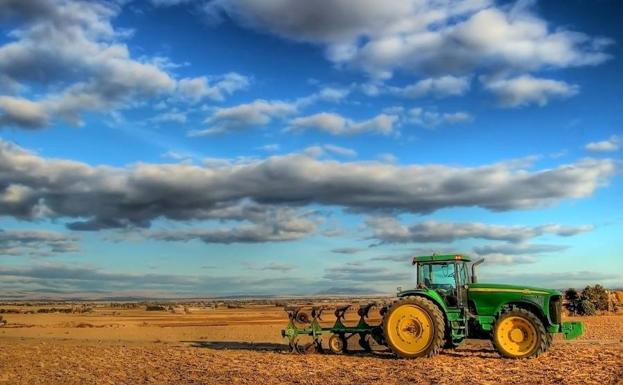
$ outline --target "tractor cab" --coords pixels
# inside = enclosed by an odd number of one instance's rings
[[[461,255],[434,255],[430,256],[419,256],[413,258],[413,263],[417,268],[417,288],[433,290],[442,298],[448,308],[461,308],[467,306],[467,292],[468,284],[475,281],[475,275],[470,274],[467,264],[472,261],[469,257]]]

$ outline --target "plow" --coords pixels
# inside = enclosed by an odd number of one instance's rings
[[[483,260],[472,261],[467,255],[431,255],[413,257],[417,280],[415,288],[407,290],[399,290],[395,298],[383,303],[373,302],[360,305],[357,310],[358,322],[347,322],[346,315],[353,305],[339,305],[332,309],[335,319],[329,326],[322,318],[323,314],[330,309],[326,306],[314,306],[308,307],[291,305],[284,308],[288,316],[288,324],[280,333],[287,341],[291,351],[295,353],[325,352],[325,345],[330,352],[337,354],[349,353],[349,340],[356,340],[360,350],[371,352],[373,343],[384,347],[398,357],[407,358],[432,357],[444,349],[456,349],[466,338],[491,340],[498,353],[505,358],[517,359],[537,357],[548,350],[552,343],[554,334],[559,333],[566,339],[572,339],[582,335],[584,330],[582,322],[562,322],[561,293],[555,290],[515,285],[479,283],[476,274],[476,268]],[[372,322],[370,314],[373,308],[379,311],[380,321]],[[328,337],[325,344],[322,337]]]
[[[305,311],[302,307],[292,306],[285,307],[289,321],[286,329],[282,330],[282,337],[287,338],[289,347],[292,352],[297,353],[323,352],[322,335],[329,335],[328,347],[331,352],[338,354],[348,352],[348,340],[357,339],[359,347],[365,351],[371,351],[371,339],[378,344],[384,344],[381,325],[371,325],[369,319],[370,310],[379,306],[376,302],[360,305],[357,311],[359,319],[356,325],[348,326],[346,320],[346,313],[352,305],[345,305],[337,306],[334,311],[335,321],[332,326],[326,327],[321,326],[322,314],[327,308],[323,306],[313,306],[310,311]],[[311,341],[301,345],[300,336],[311,336]],[[387,308],[382,307],[380,311],[381,313]]]

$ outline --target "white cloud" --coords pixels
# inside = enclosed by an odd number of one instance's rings
[[[250,79],[243,75],[232,72],[214,79],[213,84],[210,84],[210,79],[205,76],[190,78],[186,78],[180,79],[177,85],[179,95],[183,98],[187,99],[195,103],[207,97],[212,100],[221,101],[227,96],[232,94],[236,91],[244,89],[248,87],[250,83]]]
[[[446,124],[454,124],[472,121],[473,117],[469,114],[462,111],[450,113],[446,112],[442,113],[435,111],[426,110],[416,106],[408,111],[407,121],[414,124],[425,127],[434,127]]]
[[[165,112],[157,115],[150,119],[153,123],[177,123],[181,124],[186,123],[187,119],[186,113],[175,110],[167,112]]]
[[[585,147],[586,150],[594,152],[614,152],[619,150],[621,146],[621,136],[617,135],[613,135],[606,140],[596,142],[592,142],[588,143]]]
[[[389,78],[395,70],[400,69],[420,74],[438,75],[463,74],[478,69],[494,72],[505,71],[529,71],[553,67],[558,68],[599,64],[610,57],[602,51],[612,42],[608,39],[596,38],[560,27],[551,28],[546,21],[532,12],[524,1],[512,6],[496,6],[492,1],[484,0],[443,1],[391,0],[381,2],[374,0],[324,0],[302,3],[297,0],[222,0],[208,4],[205,9],[212,17],[223,11],[244,26],[270,32],[289,39],[317,43],[325,46],[327,58],[335,63],[358,67],[378,78]]]
[[[48,116],[42,105],[23,98],[4,96],[0,96],[0,126],[7,125],[14,125],[28,129],[35,129],[46,125],[48,121]]]
[[[551,234],[566,237],[593,230],[593,226],[588,225],[580,226],[567,226],[552,224],[531,227],[529,226],[506,226],[472,222],[462,223],[428,221],[416,223],[408,226],[401,224],[397,219],[390,217],[372,217],[365,222],[374,235],[370,237],[385,243],[420,242],[450,242],[460,239],[467,239],[471,238],[504,241],[518,243],[546,234]],[[510,253],[508,247],[504,253]],[[498,248],[497,252],[502,252]]]
[[[396,116],[383,113],[369,119],[361,121],[355,121],[334,113],[321,112],[319,113],[294,119],[289,122],[288,131],[302,131],[308,129],[315,129],[326,132],[333,135],[350,135],[370,132],[385,135],[393,134],[398,117]]]
[[[355,150],[348,148],[340,146],[329,144],[325,144],[324,149],[334,154],[345,157],[355,157],[357,156],[357,152]]]
[[[297,105],[302,107],[310,105],[320,101],[330,102],[335,103],[339,102],[345,98],[350,94],[351,90],[347,88],[325,87],[316,92],[311,94],[311,95],[299,98],[296,102]]]
[[[541,106],[545,106],[550,100],[555,99],[567,98],[576,95],[579,91],[579,86],[561,81],[533,77],[529,75],[524,75],[509,79],[485,80],[484,86],[496,96],[500,105],[506,107],[516,107],[534,104]]]
[[[53,118],[61,118],[75,124],[80,124],[80,116],[83,111],[105,111],[119,107],[136,97],[145,98],[173,91],[176,82],[169,74],[148,60],[132,59],[127,46],[120,41],[129,35],[126,31],[114,29],[110,21],[119,14],[119,8],[112,3],[36,0],[25,0],[18,2],[10,2],[0,10],[0,17],[12,17],[19,23],[8,36],[13,39],[0,47],[0,71],[14,82],[24,86],[41,86],[44,91],[41,97],[26,102],[20,99],[14,99],[11,111],[7,111],[7,99],[3,104],[4,113],[1,118],[3,124],[32,129],[43,126]],[[23,115],[28,106],[28,116]],[[15,103],[20,100],[21,106]]]
[[[282,101],[270,101],[258,99],[253,102],[230,107],[217,108],[204,122],[211,127],[201,130],[191,131],[189,136],[201,136],[226,133],[226,132],[243,130],[248,128],[265,126],[275,119],[281,119],[296,112],[297,108],[296,104]]]
[[[0,46],[0,72],[2,76],[2,84],[8,84],[15,94],[3,96],[0,102],[0,125],[29,129],[42,128],[58,118],[80,126],[82,114],[89,111],[106,112],[131,106],[135,103],[160,96],[179,94],[194,101],[204,96],[219,100],[237,90],[245,87],[249,80],[240,74],[231,73],[217,79],[215,85],[208,85],[206,78],[184,79],[179,83],[167,70],[176,66],[166,58],[160,57],[135,58],[124,41],[132,35],[132,31],[114,28],[111,21],[120,14],[121,6],[113,2],[90,2],[63,0],[22,0],[5,2],[0,8],[0,18],[14,21],[14,28],[7,33],[8,41]],[[36,93],[28,92],[33,89],[42,90]]]
[[[428,96],[433,96],[439,98],[451,96],[460,96],[465,94],[470,88],[470,78],[465,76],[461,77],[447,75],[435,78],[428,78],[420,80],[412,84],[402,87],[389,87],[388,90],[393,94],[404,97],[411,98],[418,98]]]
[[[244,222],[233,227],[221,226],[217,228],[199,229],[195,228],[171,230],[145,230],[140,232],[139,237],[172,242],[199,240],[205,243],[219,243],[223,244],[242,243],[282,242],[300,239],[311,234],[315,231],[317,222],[307,213],[299,213],[294,209],[286,207],[271,207],[252,204],[244,204],[213,211],[212,218],[217,219],[232,219]]]
[[[22,256],[39,257],[60,253],[77,252],[79,249],[76,237],[53,231],[33,230],[4,230],[0,229],[0,255]]]
[[[302,153],[306,155],[314,158],[318,158],[324,155],[336,155],[342,157],[356,157],[357,153],[355,150],[348,148],[331,144],[325,144],[323,145],[318,145],[307,147]]]
[[[157,218],[180,221],[198,219],[229,218],[222,211],[238,210],[240,202],[246,200],[260,204],[300,206],[310,204],[342,207],[353,210],[372,212],[378,210],[421,214],[452,207],[478,207],[495,211],[531,209],[557,203],[563,200],[588,197],[599,187],[605,185],[617,170],[616,162],[608,159],[585,159],[547,169],[527,170],[514,161],[471,167],[465,167],[430,164],[395,165],[376,162],[343,162],[317,159],[300,154],[236,161],[221,160],[215,165],[140,163],[125,167],[101,166],[95,167],[73,160],[45,158],[5,141],[0,141],[0,215],[25,220],[44,218],[74,220],[67,225],[72,229],[91,230],[119,227],[147,227]],[[572,236],[578,228],[555,227],[550,225],[538,231]],[[419,237],[423,230],[417,228],[415,234]],[[474,230],[459,228],[475,235]],[[499,230],[484,228],[497,234]]]

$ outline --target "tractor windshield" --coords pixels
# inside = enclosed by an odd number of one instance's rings
[[[429,265],[429,275],[425,276],[425,282],[426,286],[435,289],[439,289],[452,290],[456,288],[455,271],[455,266],[453,262],[452,264],[446,263],[441,264],[433,264]],[[427,277],[429,282],[426,282]]]
[[[429,264],[422,264],[420,267],[420,276],[421,280],[419,282],[428,288],[436,291],[442,296],[449,306],[456,306],[457,302],[457,281],[456,277],[457,271],[457,264],[453,263],[431,263]],[[458,268],[459,275],[465,274],[465,272]],[[458,280],[462,281],[463,276],[460,276]]]

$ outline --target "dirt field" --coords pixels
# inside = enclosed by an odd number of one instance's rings
[[[502,360],[487,342],[468,341],[459,348],[430,359],[408,360],[396,359],[381,349],[371,353],[360,352],[349,355],[316,354],[299,356],[288,353],[279,332],[288,319],[280,307],[263,305],[239,309],[175,308],[176,312],[96,307],[91,314],[1,314],[9,324],[0,328],[0,384],[269,384],[521,384],[616,384],[623,379],[623,315],[584,317],[587,334],[575,342],[557,339],[549,352],[535,360]]]

